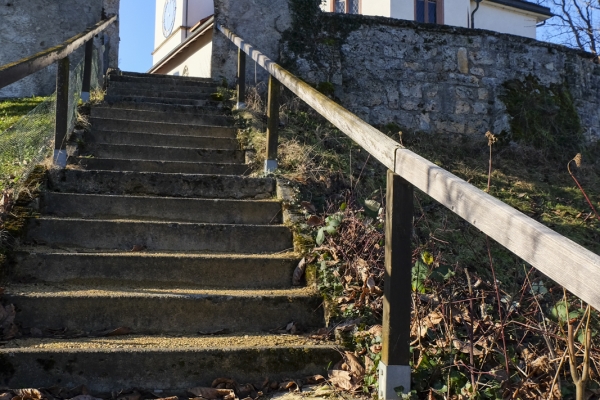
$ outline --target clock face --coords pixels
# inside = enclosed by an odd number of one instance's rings
[[[163,13],[163,33],[164,37],[168,37],[172,32],[174,27],[176,14],[176,0],[166,0]]]

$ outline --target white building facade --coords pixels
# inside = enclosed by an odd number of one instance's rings
[[[379,16],[462,27],[484,29],[532,38],[536,38],[536,26],[552,16],[548,8],[521,0],[481,0],[477,1],[465,0],[324,0],[321,7],[325,11]],[[211,77],[211,63],[214,17],[214,0],[156,0],[155,35],[155,49],[153,53],[153,67],[147,72],[161,74],[202,77]]]
[[[152,73],[185,76],[206,77],[211,77],[211,66],[213,23],[214,5],[213,0],[156,0],[155,35],[153,57],[153,67],[148,71]]]
[[[552,16],[549,8],[521,0],[485,0],[481,1],[461,0],[325,0],[322,6],[323,11],[348,13],[379,16],[462,27],[484,29],[532,38],[536,38],[536,26]]]

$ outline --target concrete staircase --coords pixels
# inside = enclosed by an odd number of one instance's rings
[[[282,224],[281,202],[274,199],[275,181],[271,178],[249,178],[230,118],[211,99],[217,88],[212,80],[125,73],[111,76],[105,103],[92,108],[92,132],[83,138],[85,151],[92,157],[75,157],[67,169],[51,171],[39,204],[39,216],[31,220],[14,259],[3,303],[16,305],[16,321],[23,336],[0,347],[0,385],[13,388],[86,385],[90,390],[103,392],[136,387],[177,392],[196,386],[209,386],[215,378],[223,377],[253,383],[324,372],[327,365],[340,359],[336,350],[305,337],[270,333],[293,321],[307,332],[324,326],[322,302],[312,287],[291,288],[291,277],[298,258],[293,252],[292,232]]]

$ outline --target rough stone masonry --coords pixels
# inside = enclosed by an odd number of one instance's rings
[[[113,15],[118,14],[120,0],[0,0],[0,65],[4,65],[35,54],[41,51],[61,43],[100,21],[103,15]],[[56,65],[48,68],[0,90],[0,98],[7,97],[23,97],[35,95],[50,95],[55,89],[56,75],[55,77]],[[109,66],[116,68],[118,63],[119,32],[118,23],[112,25],[106,32],[110,39]],[[81,48],[71,59],[72,67],[84,56]],[[96,38],[96,44],[100,45],[100,40]]]
[[[444,132],[454,134],[482,134],[489,130],[495,133],[510,131],[510,117],[500,96],[505,92],[504,83],[533,76],[542,86],[564,85],[570,93],[586,137],[590,141],[600,139],[600,66],[593,61],[594,55],[561,46],[516,36],[487,31],[428,24],[419,24],[411,21],[356,15],[317,13],[309,27],[295,23],[291,5],[300,0],[274,0],[263,6],[259,0],[250,7],[241,8],[229,0],[216,0],[217,19],[271,57],[281,62],[304,80],[315,85],[325,82],[333,83],[334,96],[344,106],[371,124],[380,125],[395,123],[403,129],[424,132]],[[230,83],[235,81],[235,49],[224,38],[213,46],[213,65],[223,68]],[[237,21],[260,21],[260,29],[269,34],[259,34],[248,25]],[[292,45],[294,40],[303,42],[303,51]],[[248,69],[254,70],[253,62],[249,62]]]

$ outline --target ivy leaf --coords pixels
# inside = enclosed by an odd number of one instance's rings
[[[431,278],[441,283],[448,280],[449,279],[455,275],[454,271],[453,271],[451,266],[447,265],[440,265],[440,266],[432,271]]]
[[[320,228],[317,235],[316,240],[317,245],[321,246],[323,243],[325,238],[324,229],[325,228]]]
[[[418,260],[412,269],[412,277],[411,282],[413,291],[419,293],[425,293],[425,288],[424,283],[428,276],[428,269],[427,265],[420,260]]]
[[[423,261],[426,265],[430,266],[433,264],[434,260],[434,259],[431,253],[426,251],[420,254]]]

